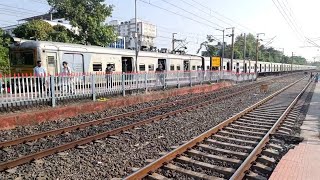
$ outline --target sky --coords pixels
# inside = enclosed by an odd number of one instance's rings
[[[320,23],[317,22],[318,12],[318,7],[320,7],[320,1],[315,0],[232,0],[137,0],[137,10],[138,18],[152,23],[157,26],[157,33],[156,44],[158,48],[167,48],[171,49],[171,33],[177,33],[176,38],[186,40],[188,53],[195,54],[201,43],[206,39],[207,34],[213,35],[218,39],[222,40],[222,32],[215,30],[233,27],[235,27],[235,34],[239,35],[243,33],[265,33],[265,35],[261,35],[262,44],[268,43],[270,39],[275,38],[269,46],[280,50],[284,49],[285,54],[291,56],[291,54],[302,56],[311,61],[320,56],[320,52],[318,48],[306,41],[306,37],[316,43],[320,43]],[[45,0],[0,0],[0,27],[16,24],[17,20],[39,14],[48,12],[49,8]],[[126,21],[134,17],[134,0],[106,0],[105,3],[115,6],[111,17],[105,21],[114,20]],[[230,45],[231,39],[226,36],[225,41]],[[230,34],[232,30],[226,30],[226,34]],[[281,10],[282,14],[278,11]]]

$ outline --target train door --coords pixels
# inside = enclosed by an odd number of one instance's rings
[[[205,70],[205,59],[202,57],[201,56],[202,61],[202,65],[201,69],[204,70]]]
[[[227,62],[227,71],[228,71],[232,70],[230,68],[230,62]]]
[[[244,72],[247,73],[247,63],[244,63]]]
[[[158,65],[161,64],[163,68],[164,72],[166,69],[166,59],[158,59]]]
[[[57,53],[49,52],[50,53],[46,53],[47,67],[46,66],[47,70],[47,73],[50,75],[55,75],[57,72]]]
[[[264,72],[267,72],[267,68],[266,63],[264,67]]]
[[[183,63],[184,70],[183,68],[184,71],[189,71],[190,69],[190,62],[188,60],[184,60]]]
[[[84,69],[84,59],[82,54],[74,54],[70,53],[66,53],[64,54],[62,59],[67,62],[69,67],[71,68],[72,72],[81,73],[85,72]]]
[[[120,58],[122,59],[122,72],[126,73],[127,72],[133,72],[133,70],[132,57],[124,57]]]
[[[262,69],[262,64],[260,64],[260,69],[259,67],[260,71],[258,72],[263,72],[261,71]]]
[[[239,66],[239,62],[237,62],[236,65],[236,73],[239,73],[240,71]]]

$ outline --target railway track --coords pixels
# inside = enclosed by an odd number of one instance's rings
[[[265,81],[261,82],[255,83],[247,87],[240,86],[236,88],[228,88],[215,93],[209,93],[189,98],[190,99],[176,101],[171,103],[167,103],[147,108],[132,112],[122,114],[95,121],[92,121],[73,126],[58,129],[33,135],[28,136],[19,138],[14,140],[2,142],[0,144],[0,148],[11,148],[23,144],[23,145],[28,144],[23,149],[29,148],[31,150],[28,154],[21,157],[17,157],[4,161],[0,165],[0,171],[10,168],[59,152],[85,144],[106,137],[116,134],[135,127],[144,124],[159,120],[167,117],[173,115],[186,111],[208,105],[208,104],[228,98],[232,97],[245,92],[251,89],[257,88],[261,83],[265,83]],[[130,117],[134,115],[141,116],[143,113],[156,111],[158,109],[171,108],[180,104],[190,104],[187,106],[180,106],[175,108],[174,110],[168,111],[164,113],[163,111],[156,113],[152,116],[144,116],[147,118],[132,123],[132,122],[127,125],[117,127],[106,130],[93,135],[84,133],[86,134],[82,137],[63,144],[50,147],[36,151],[32,150],[33,143],[41,140],[45,138],[52,138],[52,136],[62,135],[68,132],[71,132],[87,128],[95,127],[102,124],[121,119]],[[38,148],[42,145],[36,144]],[[22,148],[21,147],[16,149],[18,150]],[[212,99],[212,97],[216,97]],[[43,143],[47,143],[46,141]]]
[[[261,152],[265,153],[269,156],[276,154],[281,147],[275,143],[270,142],[270,135],[276,132],[282,123],[291,112],[295,113],[294,108],[296,103],[310,84],[306,79],[301,79],[276,92],[216,126],[173,150],[127,177],[128,180],[135,179],[192,179],[253,179],[259,175],[255,174],[247,174],[248,170],[252,168],[252,163],[256,161]],[[268,157],[264,161],[269,161]]]

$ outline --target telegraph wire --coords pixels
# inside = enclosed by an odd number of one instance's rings
[[[198,23],[212,28],[215,29],[217,28],[213,26],[212,26],[197,20],[181,14],[175,12],[159,6],[154,4],[150,2],[146,2],[145,0],[139,0],[139,1],[149,5],[155,7],[159,9],[162,9],[163,10],[171,13],[185,18]]]
[[[190,0],[197,4],[206,9],[210,10],[210,12],[212,12],[232,22],[252,32],[255,33],[255,31],[251,31],[253,30],[235,21],[230,18],[227,17],[216,11],[215,11],[208,7],[201,4],[194,0]]]
[[[202,17],[196,14],[184,9],[184,8],[179,7],[176,5],[165,0],[160,0],[172,6],[181,10],[190,14],[192,14],[192,15],[204,20],[208,21],[208,22],[213,24],[221,28],[225,28],[217,24]]]

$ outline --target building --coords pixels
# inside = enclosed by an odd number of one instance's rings
[[[137,26],[138,34],[138,45],[140,49],[144,49],[146,48],[150,49],[155,46],[154,45],[154,40],[157,36],[157,31],[156,26],[150,23],[144,21],[138,20],[137,19],[137,23],[138,27]],[[135,49],[135,34],[136,28],[135,23],[135,19],[131,19],[130,21],[120,22],[117,20],[110,21],[109,24],[115,27],[118,33],[118,35],[124,37],[126,42],[125,41],[125,46],[129,49]]]
[[[78,28],[71,26],[69,22],[62,18],[53,18],[55,17],[51,14],[42,14],[44,15],[40,15],[27,18],[18,20],[18,24],[4,27],[1,28],[5,31],[5,33],[9,34],[9,35],[14,37],[13,30],[14,32],[14,29],[21,25],[25,24],[27,22],[34,20],[42,20],[48,23],[52,26],[59,25],[63,26],[67,29],[71,31],[76,34],[78,34],[79,33]]]

